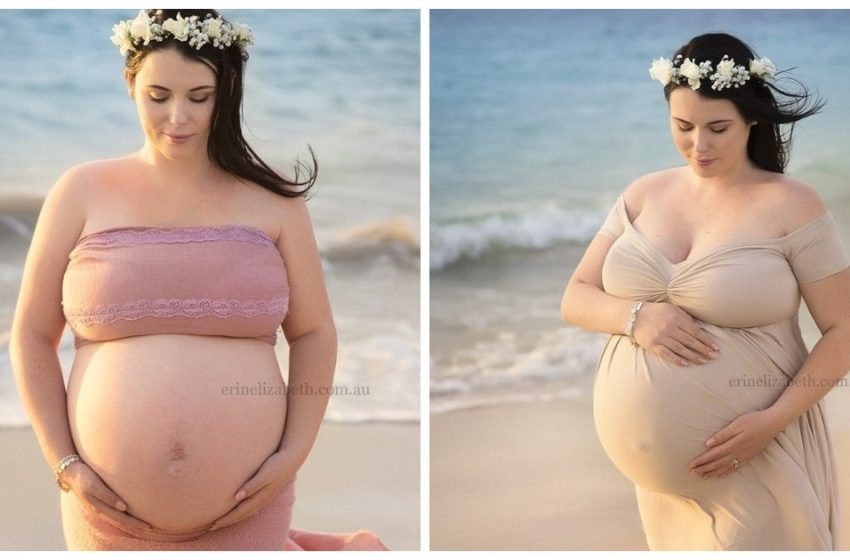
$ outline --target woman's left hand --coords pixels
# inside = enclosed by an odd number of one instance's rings
[[[262,508],[273,500],[294,477],[299,466],[289,459],[290,455],[279,451],[271,455],[260,467],[254,476],[244,483],[236,493],[234,499],[239,504],[217,520],[210,526],[209,530],[215,530],[235,524],[257,513]]]
[[[706,478],[714,476],[726,476],[742,466],[761,452],[784,427],[774,411],[769,409],[746,413],[740,416],[727,426],[714,434],[705,443],[710,449],[693,459],[689,465],[691,476],[702,476]]]

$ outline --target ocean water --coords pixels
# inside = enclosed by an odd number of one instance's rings
[[[617,196],[637,177],[654,170],[683,165],[671,141],[662,87],[649,78],[648,69],[653,58],[668,57],[694,35],[721,30],[738,36],[828,101],[824,112],[798,124],[788,173],[818,188],[850,243],[850,197],[846,179],[850,174],[850,74],[842,68],[850,49],[850,11],[607,10],[507,11],[431,10],[431,74],[430,264],[431,272],[431,404],[434,412],[512,400],[588,398],[587,388],[606,336],[583,331],[561,322],[559,306],[565,283]]]
[[[223,10],[225,18],[251,25],[256,39],[247,66],[244,106],[246,140],[269,164],[290,170],[297,158],[306,159],[308,144],[316,151],[320,165],[319,179],[309,206],[322,256],[341,343],[335,384],[369,387],[369,396],[334,396],[327,417],[338,421],[417,420],[419,409],[419,176],[420,98],[419,11],[411,10]],[[0,426],[27,422],[17,398],[8,357],[9,328],[36,213],[28,199],[41,199],[64,170],[79,162],[120,156],[137,150],[145,142],[134,106],[127,96],[122,76],[123,58],[110,40],[112,24],[135,16],[135,10],[1,10],[0,15],[0,77],[0,111],[4,115],[0,143]],[[74,354],[68,330],[59,350],[66,375]]]

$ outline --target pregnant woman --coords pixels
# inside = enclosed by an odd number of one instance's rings
[[[737,39],[723,33],[698,36],[677,51],[672,60],[656,59],[650,74],[664,85],[674,143],[688,165],[642,176],[621,195],[569,281],[561,305],[565,320],[585,328],[612,334],[599,361],[594,390],[594,420],[602,446],[618,468],[635,484],[640,514],[650,549],[835,550],[838,530],[837,475],[821,398],[850,370],[850,272],[835,222],[813,189],[785,175],[790,136],[779,129],[821,109],[806,92],[781,90],[775,67]],[[801,294],[823,335],[809,355],[797,324]]]
[[[140,151],[120,158],[80,164],[64,174],[46,197],[32,241],[12,330],[11,357],[19,390],[45,456],[57,474],[66,543],[69,549],[156,550],[383,548],[372,534],[336,535],[290,531],[295,475],[310,451],[322,421],[335,366],[336,334],[304,195],[315,181],[315,170],[303,181],[285,179],[262,161],[245,142],[240,128],[244,64],[252,37],[247,26],[230,24],[213,11],[148,10],[115,26],[113,40],[126,58],[125,78],[146,138]],[[74,333],[76,352],[66,392],[56,349],[67,321]],[[280,326],[289,344],[289,383],[316,390],[288,394],[273,347]]]

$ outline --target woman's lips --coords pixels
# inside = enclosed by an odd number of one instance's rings
[[[712,164],[716,159],[716,158],[705,159],[701,158],[696,158],[695,160],[699,166],[708,166]]]
[[[165,132],[165,136],[169,139],[170,142],[178,144],[186,142],[190,140],[193,135],[192,134],[184,135],[174,135],[166,133]]]

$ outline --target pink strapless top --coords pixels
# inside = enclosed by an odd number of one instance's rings
[[[252,338],[275,344],[277,330],[288,312],[289,286],[284,262],[272,239],[262,230],[247,226],[219,226],[149,227],[120,227],[99,231],[82,237],[71,252],[63,280],[63,313],[75,337],[75,348],[91,343],[149,334],[186,334]]]

